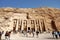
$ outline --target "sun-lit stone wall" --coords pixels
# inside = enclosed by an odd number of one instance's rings
[[[53,29],[52,24],[51,26],[51,21],[54,20],[55,22],[56,27],[59,31],[60,29],[59,25],[60,23],[58,20],[60,19],[59,17],[60,15],[57,14],[60,14],[59,10],[60,11],[59,9],[51,8],[0,8],[0,30],[6,30],[4,31],[9,30],[13,30],[13,26],[14,28],[16,25],[16,29],[17,31],[19,27],[21,31],[22,30],[27,30],[25,31],[30,30],[36,30],[34,31],[38,30],[42,32],[45,31],[49,32],[47,31],[52,31]]]

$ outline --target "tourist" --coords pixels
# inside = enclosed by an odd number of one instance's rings
[[[23,32],[24,36],[26,36],[27,38],[28,34],[27,36],[27,31],[24,30]]]
[[[54,33],[55,35],[56,40],[58,37],[58,32],[56,30]]]
[[[57,30],[58,34],[59,38],[60,36],[60,32],[58,31]]]
[[[10,40],[10,36],[12,31],[9,31],[9,36],[8,34],[9,40]]]
[[[34,29],[32,29],[32,34],[34,38]]]
[[[60,36],[60,31],[59,33],[59,38]]]
[[[37,29],[36,34],[38,38],[39,31]]]
[[[13,32],[16,33],[16,27],[13,27]]]
[[[21,32],[22,34],[24,30],[21,30]]]
[[[2,34],[5,32],[3,31],[1,32],[0,30],[0,40],[1,40]]]
[[[25,32],[26,31],[22,30],[22,33],[25,37]]]
[[[5,36],[5,40],[8,40],[8,31],[6,31]]]
[[[8,40],[10,40],[10,37],[11,31],[8,32],[7,30],[5,34],[5,39]]]
[[[55,35],[54,36],[54,31],[52,31],[53,39]]]
[[[32,33],[34,38],[34,31]]]

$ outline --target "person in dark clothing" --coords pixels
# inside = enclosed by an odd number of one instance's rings
[[[10,40],[10,37],[11,31],[8,32],[7,30],[5,34],[5,39],[8,40]]]
[[[5,34],[5,39],[8,40],[8,34],[9,34],[7,30]]]
[[[0,40],[1,40],[1,39],[3,32],[4,31],[1,32],[0,30]]]
[[[13,32],[16,33],[16,27],[13,27]]]
[[[36,34],[38,38],[39,31],[37,29]]]
[[[54,36],[54,31],[52,31],[53,39],[55,35]]]
[[[21,32],[22,34],[24,30],[21,30]]]
[[[58,34],[59,38],[60,36],[60,32],[58,31],[57,30]]]
[[[57,40],[58,36],[58,32],[56,31],[54,33]]]
[[[10,36],[12,31],[9,31],[9,35],[8,36],[10,40]]]
[[[0,31],[0,40],[1,40],[2,33]]]
[[[59,33],[59,38],[60,36],[60,31]]]

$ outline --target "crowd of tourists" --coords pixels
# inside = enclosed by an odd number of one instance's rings
[[[38,37],[39,33],[38,29],[37,31],[32,30],[31,32],[31,30],[25,31],[26,30],[22,30],[18,31],[20,30],[15,30],[15,26],[13,29],[14,30],[8,31],[7,30],[4,34],[4,31],[0,31],[0,40],[1,40],[2,35],[5,34],[5,40],[10,40],[11,32],[15,34],[19,32],[20,34],[21,32],[24,36],[28,37],[27,33],[32,34],[32,36],[33,38],[36,32],[36,37]]]
[[[57,38],[56,39],[60,38],[60,32],[58,31],[52,31],[53,38]]]
[[[35,35],[36,32],[36,36],[37,38],[39,34],[39,31],[34,32],[34,31],[27,30],[29,31],[22,30],[21,32],[24,36],[28,37],[28,33],[29,34],[31,35],[31,33],[33,38]]]
[[[34,30],[28,30],[27,32],[26,30],[20,30],[20,31],[19,30],[15,30],[15,27],[13,28],[13,30],[10,31],[7,31],[5,32],[5,40],[10,40],[10,36],[12,31],[13,33],[18,33],[19,32],[19,33],[22,33],[25,37],[28,37],[29,36],[28,34],[32,34],[32,37],[34,37],[36,35],[37,38],[39,37],[39,34],[40,33],[39,30],[34,31]],[[53,38],[56,38],[56,39],[60,37],[60,32],[59,31],[52,31],[52,36],[53,36]],[[4,31],[0,31],[0,40],[1,40],[1,38],[4,33]],[[27,34],[27,33],[29,33]]]

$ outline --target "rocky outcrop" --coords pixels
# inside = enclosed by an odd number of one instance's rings
[[[49,29],[46,30],[51,30],[49,31],[53,30],[53,28],[51,24],[51,21],[54,20],[55,24],[57,29],[60,30],[60,9],[56,8],[50,8],[46,7],[42,8],[13,8],[7,7],[9,8],[0,8],[0,29],[3,30],[7,27],[5,26],[10,26],[8,25],[12,20],[10,19],[17,15],[14,14],[16,14],[21,16],[22,20],[23,18],[24,17],[19,14],[25,15],[23,16],[26,16],[26,14],[29,14],[29,18],[32,19],[41,19],[45,20],[44,23],[45,23],[45,27]],[[7,29],[8,31],[8,28]]]

